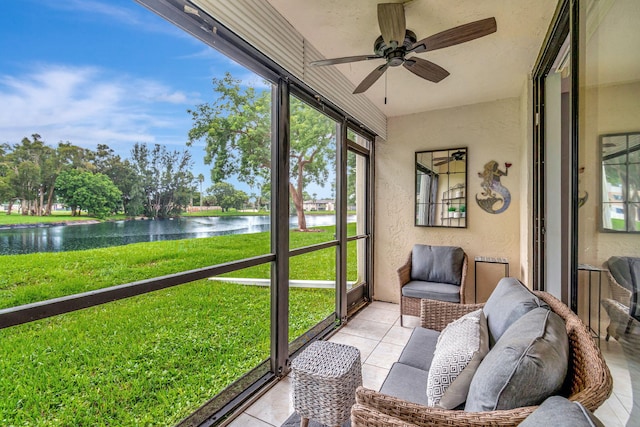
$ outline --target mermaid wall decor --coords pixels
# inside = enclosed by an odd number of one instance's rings
[[[492,160],[485,164],[483,172],[479,172],[478,175],[483,180],[481,184],[482,190],[480,198],[478,194],[475,196],[477,204],[485,211],[492,214],[498,214],[503,212],[509,207],[511,200],[511,195],[508,189],[501,184],[501,176],[508,176],[508,170],[512,164],[505,161],[505,171],[500,170],[498,162]]]
[[[578,198],[578,206],[579,208],[583,206],[587,201],[589,196],[588,192],[584,190],[580,190],[581,179],[580,178],[581,174],[583,174],[585,170],[585,166],[579,168],[579,176],[578,183],[579,187]]]

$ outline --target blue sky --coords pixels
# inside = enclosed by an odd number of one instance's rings
[[[261,86],[262,79],[173,25],[131,0],[2,0],[0,19],[0,143],[16,143],[25,137],[37,132],[48,145],[56,146],[59,140],[94,149],[98,143],[107,144],[123,157],[128,157],[134,142],[161,143],[172,150],[184,150],[191,121],[186,110],[200,103],[213,101],[211,78],[223,76],[227,71],[247,85]],[[205,189],[209,184],[209,168],[203,164],[203,150],[202,145],[191,149],[195,161],[194,174],[202,173],[206,176]],[[230,180],[238,188],[251,192],[247,186]]]

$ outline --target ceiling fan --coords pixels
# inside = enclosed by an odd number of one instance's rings
[[[439,166],[448,163],[452,161],[459,161],[464,160],[465,156],[465,151],[457,150],[459,151],[452,152],[450,156],[442,157],[438,157],[433,159],[434,163],[434,166]]]
[[[406,28],[404,6],[400,3],[383,3],[377,5],[378,21],[381,34],[374,42],[374,55],[361,55],[313,61],[309,64],[317,66],[338,64],[377,59],[385,59],[386,63],[374,69],[358,86],[353,93],[358,94],[366,91],[384,74],[388,67],[402,66],[421,78],[437,83],[448,76],[449,72],[433,62],[414,56],[407,58],[408,54],[425,52],[452,46],[488,35],[497,31],[496,19],[493,17],[469,23],[449,29],[417,41],[416,34]]]

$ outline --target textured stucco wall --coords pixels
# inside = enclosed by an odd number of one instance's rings
[[[395,270],[404,262],[414,243],[461,246],[470,258],[467,281],[467,301],[473,301],[474,266],[473,261],[475,256],[509,257],[512,276],[521,278],[520,257],[521,198],[523,170],[527,165],[521,165],[523,144],[527,136],[523,135],[521,104],[519,97],[504,100],[392,118],[388,119],[388,140],[376,142],[376,155],[375,202],[376,206],[374,270],[375,280],[374,298],[378,300],[398,302],[400,297]],[[416,151],[460,147],[468,148],[467,229],[414,227],[415,194],[414,157]],[[502,184],[511,191],[511,206],[502,214],[488,214],[475,203],[475,195],[482,191],[479,175],[487,161],[496,160],[503,170],[505,161],[513,164],[507,176],[502,178]],[[504,273],[502,266],[485,264],[478,267],[478,292],[480,300],[484,300]]]

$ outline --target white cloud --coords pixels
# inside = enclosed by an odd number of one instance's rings
[[[161,18],[154,20],[149,19],[150,12],[143,7],[133,2],[119,2],[123,4],[117,4],[112,1],[90,0],[33,0],[41,7],[47,7],[72,13],[75,18],[82,17],[86,19],[102,20],[106,19],[112,22],[119,22],[125,25],[131,26],[141,30],[158,33],[170,33],[176,35],[183,35],[183,32],[172,26],[168,25],[163,25]]]
[[[198,96],[184,93],[152,80],[135,79],[121,75],[112,75],[104,70],[94,67],[75,67],[38,64],[31,67],[31,73],[20,76],[0,75],[0,132],[3,142],[16,143],[26,136],[38,132],[49,145],[62,141],[69,141],[80,146],[93,147],[98,143],[105,143],[116,149],[119,144],[126,147],[135,142],[155,142],[157,138],[178,138],[185,141],[188,122],[186,109],[196,103]]]
[[[194,94],[188,95],[182,91],[177,91],[157,82],[140,79],[134,82],[141,99],[151,102],[164,102],[174,104],[187,104],[192,105],[198,98],[198,94]]]
[[[240,80],[240,85],[246,87],[251,87],[255,88],[259,90],[262,89],[271,89],[271,85],[267,82],[260,76],[254,73],[247,71],[247,72],[237,76],[237,79]]]

